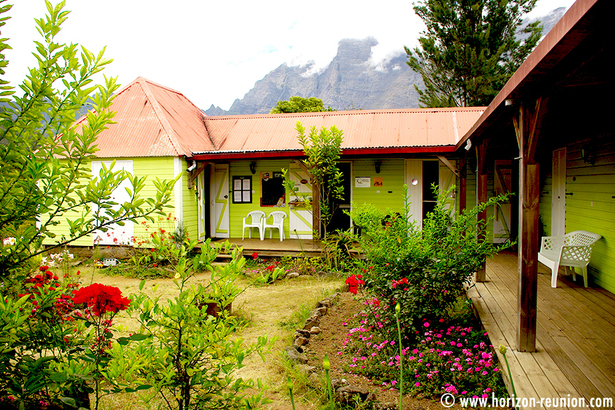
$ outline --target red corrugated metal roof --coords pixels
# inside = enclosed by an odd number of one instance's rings
[[[342,148],[345,154],[360,154],[380,152],[395,153],[397,149],[407,149],[419,152],[445,152],[454,146],[484,111],[484,107],[345,111],[309,113],[246,115],[208,117],[179,92],[140,77],[119,91],[114,100],[112,108],[116,111],[115,122],[99,135],[97,142],[99,149],[97,156],[103,158],[118,157],[171,156],[201,157],[240,154],[292,152],[302,151],[297,138],[296,123],[301,122],[306,129],[336,126],[344,132]]]
[[[352,153],[352,150],[410,148],[450,147],[452,151],[457,143],[484,111],[484,107],[458,107],[454,108],[405,109],[393,110],[369,110],[305,113],[206,117],[205,122],[215,144],[219,148],[213,152],[206,149],[193,152],[196,156],[203,155],[258,152],[293,151],[302,150],[297,139],[296,123],[300,121],[307,130],[314,125],[317,129],[334,125],[343,131],[344,138],[342,148],[345,153]]]
[[[184,156],[190,157],[192,151],[215,150],[204,123],[205,114],[179,92],[140,77],[119,91],[115,97],[112,108],[116,113],[113,123],[97,137],[98,148],[97,157]]]

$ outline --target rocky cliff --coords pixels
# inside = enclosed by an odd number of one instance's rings
[[[360,39],[344,39],[339,42],[337,54],[331,62],[323,71],[315,73],[313,65],[293,66],[284,63],[269,73],[262,79],[256,82],[253,88],[241,99],[237,99],[227,112],[213,105],[204,112],[208,115],[215,116],[230,114],[256,114],[267,113],[281,100],[287,100],[292,96],[321,98],[325,106],[330,106],[336,110],[359,109],[418,108],[418,96],[413,85],[422,86],[422,80],[419,74],[412,71],[406,63],[407,58],[400,44],[400,53],[388,60],[375,63],[371,60],[372,48],[378,44],[374,38]],[[558,8],[540,19],[544,26],[543,34],[547,33],[565,12],[565,8]]]

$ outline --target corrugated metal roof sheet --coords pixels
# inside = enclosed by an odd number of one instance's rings
[[[457,108],[341,111],[333,112],[223,116],[219,117],[205,117],[205,122],[219,153],[230,152],[256,152],[302,150],[297,139],[296,123],[300,122],[309,130],[313,125],[318,129],[334,125],[343,131],[342,150],[388,148],[454,146],[484,111],[484,107],[455,107]],[[196,154],[211,154],[210,150],[206,149],[192,152]]]
[[[179,92],[139,77],[118,92],[114,100],[112,108],[116,113],[114,120],[116,124],[112,124],[98,136],[97,143],[99,150],[96,154],[100,158],[111,157],[175,156],[191,156],[191,151],[215,150],[204,123],[205,114]]]
[[[247,115],[208,117],[179,92],[139,77],[118,92],[111,107],[116,111],[115,122],[99,135],[97,142],[99,149],[97,157],[191,156],[200,154],[247,153],[290,151],[302,151],[297,138],[296,123],[301,122],[306,129],[336,126],[343,131],[342,149],[347,152],[352,151],[405,148],[453,147],[470,128],[484,111],[484,107],[425,109],[367,110],[308,113]]]

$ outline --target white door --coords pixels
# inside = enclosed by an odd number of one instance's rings
[[[132,239],[134,235],[134,225],[132,221],[125,221],[123,226],[116,224],[110,225],[106,232],[96,231],[93,234],[93,245],[133,245]],[[103,163],[108,170],[116,172],[123,169],[127,172],[132,174],[133,170],[133,160],[119,160],[115,162],[115,166],[111,169],[112,161],[92,161],[91,166],[93,177],[98,179]],[[118,210],[121,204],[130,200],[130,196],[125,188],[131,188],[130,181],[124,180],[112,193],[111,200],[117,204],[113,206],[113,210]],[[96,208],[92,210],[96,213]]]
[[[204,242],[206,234],[205,230],[206,214],[205,189],[205,172],[200,172],[196,178],[197,192],[197,213],[198,235],[198,239]]]
[[[409,219],[416,223],[417,228],[422,229],[422,222],[428,212],[432,212],[437,202],[437,196],[432,189],[432,184],[437,184],[440,191],[447,189],[456,184],[456,179],[455,175],[448,167],[438,160],[430,160],[413,159],[405,161],[405,183],[408,189],[409,201]],[[447,201],[447,206],[454,214],[455,206],[456,191],[452,190]]]
[[[442,162],[440,160],[439,167],[439,181],[438,185],[441,190],[448,190],[453,186],[457,186],[455,173],[450,169]],[[450,210],[453,216],[455,215],[456,207],[456,196],[457,188],[451,190],[448,196],[446,203],[446,209]],[[456,166],[456,161],[450,160],[449,162],[454,166]]]
[[[298,198],[291,195],[289,202],[289,220],[290,238],[295,239],[312,239],[313,235],[312,210],[297,202]],[[291,180],[298,189],[300,193],[304,193],[311,194],[312,190],[312,186],[309,182],[309,177],[307,173],[301,169],[298,165],[291,163],[289,169],[289,175]]]
[[[229,168],[228,164],[217,164],[211,167],[211,174],[210,195],[211,201],[210,206],[211,214],[210,227],[210,236],[214,238],[230,238],[229,229]]]
[[[405,183],[407,187],[408,201],[410,202],[409,207],[409,217],[410,221],[414,221],[417,225],[418,228],[422,228],[422,222],[423,180],[423,171],[422,160],[406,160],[405,165]]]
[[[511,202],[498,204],[495,208],[495,218],[493,224],[493,243],[503,243],[510,239],[511,235],[510,226],[511,228],[511,217],[512,215]],[[511,177],[512,171],[512,161],[508,160],[497,160],[495,163],[495,169],[494,184],[495,194],[498,195],[511,192],[512,187]]]
[[[561,236],[565,235],[565,211],[566,189],[566,148],[564,148],[553,151],[553,177],[552,206],[551,236]]]

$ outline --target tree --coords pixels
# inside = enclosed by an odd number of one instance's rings
[[[426,88],[422,90],[415,86],[419,94],[419,100],[422,105],[428,107],[463,106],[475,106],[488,105],[535,47],[540,39],[542,31],[540,22],[531,23],[520,31],[528,36],[523,40],[518,39],[519,28],[522,22],[522,15],[532,10],[537,0],[423,0],[413,8],[417,15],[422,18],[427,28],[419,39],[420,46],[413,51],[405,47],[408,58],[407,64],[422,76]]]
[[[270,113],[275,114],[284,113],[307,112],[313,112],[336,111],[330,107],[325,108],[322,100],[314,97],[306,98],[298,96],[293,96],[287,101],[279,101]]]
[[[289,180],[287,170],[283,171],[285,175],[285,186],[297,198],[311,208],[314,216],[314,230],[320,235],[319,225],[325,228],[322,237],[327,237],[327,229],[337,207],[337,202],[343,198],[344,190],[342,182],[344,176],[336,166],[341,154],[342,131],[333,125],[330,129],[323,127],[319,132],[314,125],[307,136],[305,127],[298,121],[296,127],[299,141],[307,158],[301,161],[301,167],[309,173],[312,185],[312,194],[303,194],[298,191],[293,182]]]
[[[55,39],[70,12],[64,10],[64,0],[55,6],[46,0],[47,16],[35,21],[42,40],[35,43],[38,65],[30,70],[20,87],[21,95],[17,95],[10,83],[0,78],[0,219],[0,236],[15,238],[6,244],[0,243],[0,277],[5,277],[28,260],[42,253],[43,239],[56,237],[51,228],[62,222],[69,225],[69,236],[56,238],[56,246],[63,246],[96,230],[105,231],[109,226],[143,218],[153,220],[152,215],[163,213],[163,209],[170,200],[174,181],[153,181],[158,193],[152,198],[141,198],[139,194],[145,186],[145,180],[124,171],[114,171],[104,168],[96,178],[92,178],[89,164],[96,152],[96,138],[113,121],[114,113],[111,109],[113,93],[118,87],[115,78],[105,78],[105,85],[94,85],[92,77],[103,70],[112,60],[104,58],[104,49],[96,55],[88,50],[75,44],[60,44]],[[111,195],[125,179],[130,182],[130,200],[121,204],[114,203]],[[91,108],[83,125],[75,127],[76,113],[89,103]],[[11,7],[0,0],[0,27],[10,18],[5,16]],[[0,54],[0,75],[4,75],[4,68],[9,62]],[[10,47],[4,37],[0,42],[0,51]]]

